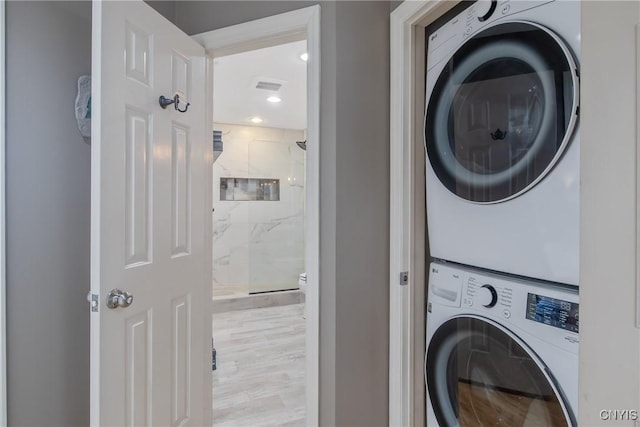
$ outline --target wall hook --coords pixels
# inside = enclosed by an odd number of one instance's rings
[[[179,105],[180,101],[179,96],[180,95],[176,94],[173,99],[162,96],[159,97],[159,104],[161,108],[166,109],[166,107],[172,104],[174,105],[175,110],[179,111],[179,112],[183,113],[187,111],[190,104],[188,101],[183,109],[180,109],[178,105]]]

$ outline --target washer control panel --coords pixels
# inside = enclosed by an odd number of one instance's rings
[[[496,321],[513,331],[519,331],[571,352],[577,352],[579,340],[579,304],[578,293],[576,289],[537,280],[513,277],[446,262],[434,262],[430,265],[427,310],[427,316],[441,320],[462,314],[479,316]]]
[[[510,319],[514,311],[525,319],[571,332],[579,333],[579,305],[575,298],[559,298],[553,293],[547,292],[544,288],[537,290],[529,286],[514,284],[509,281],[502,280],[479,274],[468,273],[464,275],[462,294],[462,306],[482,311],[487,310],[494,316]],[[518,294],[516,306],[514,310],[514,293]]]
[[[579,304],[574,302],[529,292],[527,295],[527,303],[526,318],[533,321],[572,332],[579,333]]]
[[[491,309],[497,313],[501,313],[503,318],[508,319],[511,317],[513,302],[513,288],[509,286],[485,279],[471,274],[466,277],[465,286],[463,292],[463,306],[479,309]]]

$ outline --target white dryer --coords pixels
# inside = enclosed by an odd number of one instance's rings
[[[578,115],[579,102],[578,61],[580,46],[580,1],[488,1],[480,0],[427,36],[428,48],[426,86],[425,144],[427,156],[427,210],[430,250],[432,257],[498,271],[578,286],[579,223],[579,148]]]
[[[427,314],[427,327],[425,367],[425,378],[427,386],[427,423],[428,427],[481,426],[576,426],[578,391],[578,291],[538,281],[526,281],[447,264],[431,263],[430,269]]]

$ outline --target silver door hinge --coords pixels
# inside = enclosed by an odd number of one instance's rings
[[[87,301],[90,302],[91,312],[98,312],[99,304],[99,296],[96,294],[89,293],[87,296]]]
[[[407,271],[405,271],[400,273],[400,279],[399,284],[402,286],[408,285],[409,281],[409,272]]]

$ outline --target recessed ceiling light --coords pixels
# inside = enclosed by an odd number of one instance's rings
[[[308,61],[308,53],[306,52],[304,53],[303,53],[299,56],[301,60],[306,61],[304,62]]]
[[[257,124],[263,122],[263,119],[262,119],[258,117],[253,117],[249,120],[253,123]]]
[[[267,101],[271,103],[277,103],[281,102],[281,98],[280,98],[277,96],[274,95],[267,98]]]

